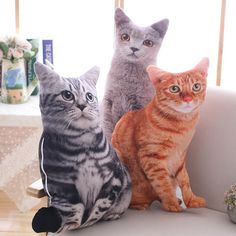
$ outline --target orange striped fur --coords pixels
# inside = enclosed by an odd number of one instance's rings
[[[149,66],[147,69],[148,74],[156,89],[156,95],[152,101],[143,109],[126,113],[117,124],[112,135],[112,143],[120,157],[129,170],[132,180],[132,198],[130,207],[137,209],[146,209],[155,200],[159,200],[165,210],[176,212],[181,211],[182,209],[176,196],[176,189],[177,185],[181,188],[184,202],[187,207],[201,207],[205,205],[205,199],[198,197],[191,190],[189,179],[185,164],[185,160],[187,149],[192,139],[199,116],[199,107],[204,100],[206,91],[206,80],[209,63],[209,59],[205,58],[195,67],[191,70],[181,73],[171,73],[163,71],[154,66]]]

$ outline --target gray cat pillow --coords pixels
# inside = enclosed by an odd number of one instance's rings
[[[39,156],[41,176],[43,181],[44,189],[49,198],[49,207],[41,208],[35,215],[32,222],[32,227],[35,232],[59,232],[89,226],[101,220],[111,220],[119,218],[126,210],[129,206],[131,195],[131,186],[130,177],[126,169],[122,164],[116,154],[107,141],[101,127],[99,120],[99,116],[98,103],[95,86],[100,72],[96,66],[83,75],[77,78],[67,78],[59,76],[55,71],[40,63],[35,63],[35,70],[40,83],[40,105],[43,127],[43,131],[39,146]]]
[[[168,27],[169,21],[166,19],[160,21],[147,27],[140,27],[134,24],[125,14],[121,9],[117,8],[115,12],[116,34],[116,41],[115,50],[111,64],[110,70],[108,76],[104,97],[102,103],[102,118],[104,131],[109,141],[111,140],[111,135],[114,129],[115,125],[122,115],[128,111],[138,109],[144,107],[154,96],[155,92],[153,86],[148,78],[146,70],[147,66],[152,64],[156,64],[156,58]]]

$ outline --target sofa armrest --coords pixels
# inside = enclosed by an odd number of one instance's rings
[[[235,138],[236,130],[236,92],[218,87],[209,87],[207,91],[206,101],[204,103],[201,108],[199,123],[187,154],[187,167],[190,178],[191,186],[193,190],[196,194],[205,198],[207,203],[207,207],[219,211],[226,212],[226,206],[224,203],[224,193],[235,181],[236,177],[236,173],[235,169],[236,165],[236,142]]]
[[[33,197],[37,198],[41,198],[45,196],[46,196],[46,194],[43,187],[42,180],[43,179],[38,179],[38,180],[34,182],[29,186],[28,185],[26,192],[27,190],[27,194]]]

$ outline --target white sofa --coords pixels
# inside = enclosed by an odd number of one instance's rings
[[[191,184],[193,191],[198,195],[205,197],[207,201],[207,208],[195,209],[187,209],[180,213],[171,213],[161,210],[157,204],[153,204],[151,208],[145,211],[128,210],[124,216],[120,219],[115,221],[98,223],[97,224],[85,229],[61,233],[60,236],[73,236],[71,235],[89,236],[93,235],[100,236],[110,235],[115,236],[122,236],[126,235],[133,236],[155,236],[159,235],[170,236],[174,235],[189,236],[198,236],[202,235],[211,236],[236,236],[236,225],[230,222],[225,212],[226,208],[223,202],[224,197],[224,193],[236,180],[236,92],[226,90],[219,88],[208,88],[206,100],[201,110],[201,116],[196,133],[189,148],[187,161]],[[51,236],[56,234],[48,233]]]

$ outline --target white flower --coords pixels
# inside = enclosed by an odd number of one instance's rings
[[[20,36],[15,36],[14,39],[16,46],[21,47],[26,49],[31,50],[32,46],[28,41],[24,39],[19,37]]]
[[[7,36],[5,37],[0,37],[0,43],[1,41],[0,47],[1,51],[0,58],[1,61],[1,58],[4,58],[12,61],[17,60],[21,58],[25,58],[28,59],[34,56],[36,52],[32,51],[32,47],[31,43],[24,39],[18,36],[11,37]]]
[[[13,48],[9,48],[7,55],[7,59],[12,59],[14,49]]]
[[[8,38],[7,36],[3,37],[0,37],[0,42],[7,42]]]
[[[12,54],[14,58],[18,59],[23,57],[23,55],[24,55],[22,50],[18,48],[14,48]]]

